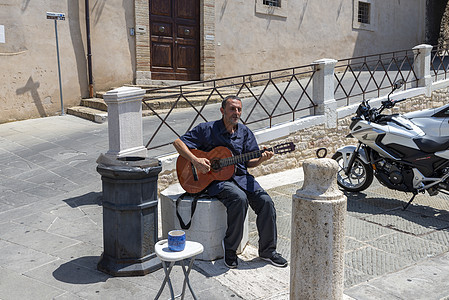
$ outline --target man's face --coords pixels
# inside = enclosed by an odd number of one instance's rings
[[[230,99],[226,101],[226,105],[224,109],[222,107],[220,110],[223,115],[223,119],[226,125],[227,124],[232,124],[233,126],[237,125],[238,122],[240,118],[242,111],[242,102],[236,99]]]

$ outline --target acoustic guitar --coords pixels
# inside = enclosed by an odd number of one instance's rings
[[[211,170],[205,174],[198,172],[190,161],[181,156],[178,157],[176,165],[177,176],[181,185],[186,192],[194,194],[203,191],[212,181],[217,180],[222,181],[227,180],[232,177],[235,171],[235,164],[245,162],[255,158],[259,158],[264,151],[272,151],[276,154],[283,154],[291,152],[295,150],[295,145],[291,142],[287,142],[273,147],[260,150],[239,155],[233,157],[231,150],[223,146],[217,147],[208,152],[195,149],[190,149],[194,155],[200,158],[207,158],[211,164]]]

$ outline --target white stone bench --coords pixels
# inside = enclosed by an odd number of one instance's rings
[[[227,228],[227,215],[225,206],[216,198],[200,198],[197,202],[196,210],[191,221],[191,225],[189,229],[185,231],[187,240],[199,242],[204,246],[204,250],[202,254],[198,255],[197,259],[209,261],[222,258],[223,254],[222,242]],[[168,232],[174,229],[181,229],[180,223],[176,214],[176,202],[178,197],[185,192],[179,184],[175,184],[160,193],[161,220],[163,239],[167,238]],[[178,211],[185,225],[190,221],[192,197],[187,196],[179,202]],[[242,252],[248,241],[248,214],[245,220],[243,237],[240,245],[237,251],[238,254]]]

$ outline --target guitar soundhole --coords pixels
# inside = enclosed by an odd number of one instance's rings
[[[221,169],[220,163],[219,159],[212,159],[211,162],[211,169],[213,170],[217,170]]]

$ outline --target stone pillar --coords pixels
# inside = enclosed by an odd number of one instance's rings
[[[327,128],[336,128],[337,124],[337,104],[334,95],[334,69],[337,61],[332,59],[322,59],[320,60],[314,61],[315,67],[315,72],[313,76],[313,99],[317,105],[316,114],[324,114],[325,118],[325,124]]]
[[[200,6],[200,23],[200,72],[201,80],[210,80],[216,78],[216,74],[215,69],[216,62],[215,23],[215,0],[202,0]]]
[[[108,121],[109,143],[109,149],[106,154],[110,156],[121,157],[133,156],[138,157],[147,157],[147,150],[143,145],[142,112],[142,100],[145,93],[144,89],[132,87],[121,87],[107,92],[103,97],[108,106]]]
[[[135,80],[137,85],[151,84],[151,51],[149,46],[150,34],[150,19],[149,0],[134,0],[135,39],[136,63],[136,76]]]
[[[431,92],[432,78],[430,73],[431,65],[431,52],[433,47],[430,45],[424,44],[413,47],[414,57],[414,63],[413,67],[418,81],[412,83],[412,87],[426,87],[426,96],[431,96]]]
[[[290,289],[290,299],[306,299],[310,300],[343,299],[344,281],[344,252],[346,201],[346,196],[339,190],[336,182],[337,164],[334,160],[325,158],[319,159],[308,159],[303,162],[304,176],[304,185],[293,195],[292,214]]]

